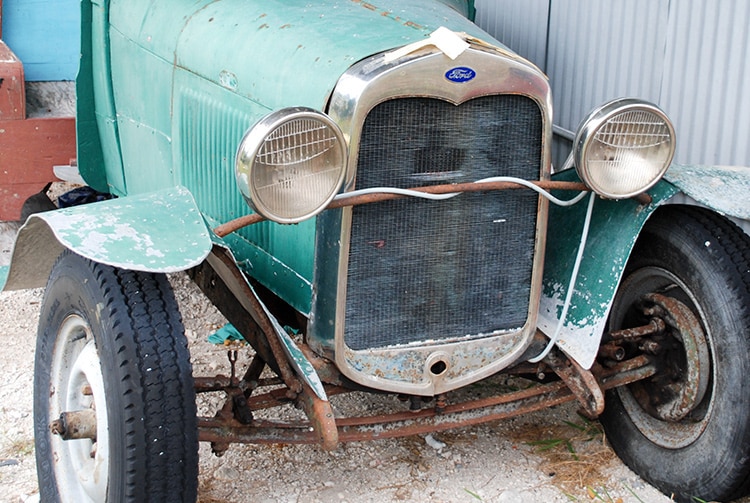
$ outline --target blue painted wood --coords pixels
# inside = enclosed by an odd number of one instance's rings
[[[79,49],[80,4],[78,0],[4,0],[2,7],[2,29],[3,39],[24,64],[26,81],[47,81],[74,80],[78,69]]]

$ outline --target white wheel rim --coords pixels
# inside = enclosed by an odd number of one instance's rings
[[[108,425],[104,386],[100,361],[89,324],[80,315],[70,315],[63,321],[58,332],[54,347],[51,373],[49,407],[49,420],[54,421],[64,412],[72,412],[93,408],[96,412],[96,442],[89,439],[63,440],[59,435],[51,435],[52,461],[60,495],[65,500],[83,502],[102,502],[106,500],[109,460]]]

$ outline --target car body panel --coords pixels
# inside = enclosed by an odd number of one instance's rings
[[[750,204],[748,204],[748,195],[750,195],[750,168],[738,166],[682,165],[673,165],[666,173],[665,178],[694,200],[725,215],[742,220],[750,220]]]
[[[79,138],[79,163],[83,177],[95,188],[119,195],[132,195],[181,184],[190,190],[212,226],[251,212],[236,188],[233,172],[235,151],[246,129],[270,111],[289,106],[305,106],[324,111],[329,96],[340,75],[355,62],[370,55],[424,39],[441,25],[497,44],[462,14],[472,11],[461,2],[438,3],[422,0],[406,5],[390,0],[375,4],[348,0],[332,0],[314,3],[299,1],[265,3],[233,0],[186,2],[171,0],[161,2],[102,0],[83,4],[84,16],[92,17],[93,42],[84,35],[84,58],[78,88],[94,98],[95,112],[84,104],[79,105]],[[312,294],[315,219],[291,227],[266,222],[243,230],[227,238],[244,270],[286,300],[298,311],[309,314]],[[110,19],[108,33],[99,32],[104,19]],[[340,39],[344,32],[354,34],[344,45]],[[106,166],[106,183],[102,181],[100,165]],[[220,40],[213,36],[217,29],[223,34]],[[261,60],[262,66],[248,62]]]
[[[666,178],[648,192],[654,201],[647,205],[641,205],[634,200],[618,201],[598,199],[595,204],[585,250],[568,314],[556,342],[567,354],[585,368],[590,368],[597,354],[613,299],[633,247],[643,226],[649,217],[660,205],[669,203],[671,198],[682,191],[693,194],[698,201],[719,212],[742,219],[748,219],[747,209],[743,202],[748,190],[749,177],[746,171],[718,167],[673,165],[667,173]],[[585,208],[582,202],[571,208],[551,207],[547,253],[545,262],[544,287],[539,316],[539,328],[551,338],[557,330],[574,263],[580,240]],[[706,182],[708,176],[722,189],[711,191]],[[556,175],[561,178],[576,178],[575,172],[571,170]]]
[[[377,4],[348,0],[331,0],[312,4],[302,1],[259,3],[240,0],[205,0],[189,3],[172,0],[157,2],[145,1],[94,0],[82,2],[84,25],[90,21],[94,35],[84,33],[82,44],[83,61],[79,87],[93,97],[94,109],[88,101],[81,105],[79,115],[86,118],[80,131],[88,143],[79,153],[83,176],[95,188],[105,191],[96,162],[103,156],[106,161],[106,182],[108,190],[120,195],[154,189],[153,182],[165,187],[170,181],[167,175],[143,172],[138,157],[150,155],[169,161],[169,145],[174,140],[170,125],[174,73],[185,70],[256,103],[260,108],[258,114],[286,106],[307,106],[321,110],[339,75],[353,63],[376,52],[404,45],[426,37],[441,25],[487,39],[487,35],[458,12],[471,12],[470,7],[460,8],[464,2],[453,1],[442,3],[420,0],[405,6],[392,0],[383,0]],[[265,54],[268,62],[262,67],[246,64],[239,54]],[[125,152],[127,180],[123,176],[118,156],[121,150]],[[101,137],[100,145],[96,145],[92,124],[94,117]],[[356,34],[343,45],[340,39],[343,32]],[[132,151],[129,144],[140,143],[141,148]],[[220,40],[212,35],[218,30],[223,34]],[[374,22],[383,26],[377,30],[371,29]],[[315,43],[310,48],[304,44],[305,39]]]
[[[9,290],[41,287],[45,285],[54,261],[65,248],[91,260],[120,268],[151,272],[172,272],[184,270],[201,263],[207,257],[212,245],[209,231],[191,194],[183,186],[159,191],[31,215],[18,233],[4,289]]]
[[[679,190],[663,180],[648,192],[654,201],[647,205],[642,205],[634,200],[615,201],[598,198],[595,202],[589,231],[573,295],[564,323],[556,342],[567,354],[585,368],[590,368],[596,356],[612,302],[632,249],[645,222],[654,211]],[[580,241],[586,209],[582,202],[571,208],[551,207],[549,224],[547,254],[545,258],[544,286],[539,315],[539,328],[551,338],[557,330]],[[571,170],[562,174],[567,177],[576,177],[575,172]]]
[[[116,112],[114,106],[109,63],[108,2],[97,0],[81,0],[81,25],[90,29],[81,29],[81,61],[76,82],[77,161],[80,173],[88,185],[101,192],[109,192],[119,196],[125,193],[121,154],[117,134]]]

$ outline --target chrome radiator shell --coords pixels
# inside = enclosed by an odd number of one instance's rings
[[[515,191],[463,194],[449,201],[402,200],[326,212],[318,218],[318,239],[310,336],[311,345],[332,356],[343,373],[353,381],[378,389],[428,396],[454,389],[495,373],[513,361],[526,348],[536,328],[548,202],[528,191]],[[548,179],[551,130],[551,100],[546,79],[534,66],[500,49],[474,44],[454,62],[437,50],[424,50],[387,64],[380,54],[356,64],[339,82],[331,98],[328,114],[341,126],[351,148],[345,191],[371,186],[411,187],[469,181],[490,176],[514,176],[531,180]],[[472,69],[476,77],[458,84],[444,76],[457,67]]]

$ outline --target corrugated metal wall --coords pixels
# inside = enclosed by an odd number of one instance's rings
[[[665,73],[660,102],[674,118],[676,127],[683,140],[678,144],[680,159],[697,160],[702,163],[750,165],[750,70],[750,3],[745,0],[720,0],[716,2],[693,0],[672,1],[665,62]]]
[[[485,30],[494,35],[506,45],[543,69],[546,61],[547,20],[549,12],[549,0],[532,0],[518,1],[506,0],[502,1],[492,0],[476,0],[477,14],[476,23]]]
[[[477,23],[511,48],[533,61],[550,76],[555,102],[555,124],[573,131],[587,111],[607,100],[622,96],[636,96],[658,103],[674,120],[678,135],[677,163],[729,164],[750,166],[750,93],[744,92],[744,83],[750,82],[750,3],[745,0],[721,0],[713,3],[700,0],[623,0],[617,1],[583,0],[477,0]]]

